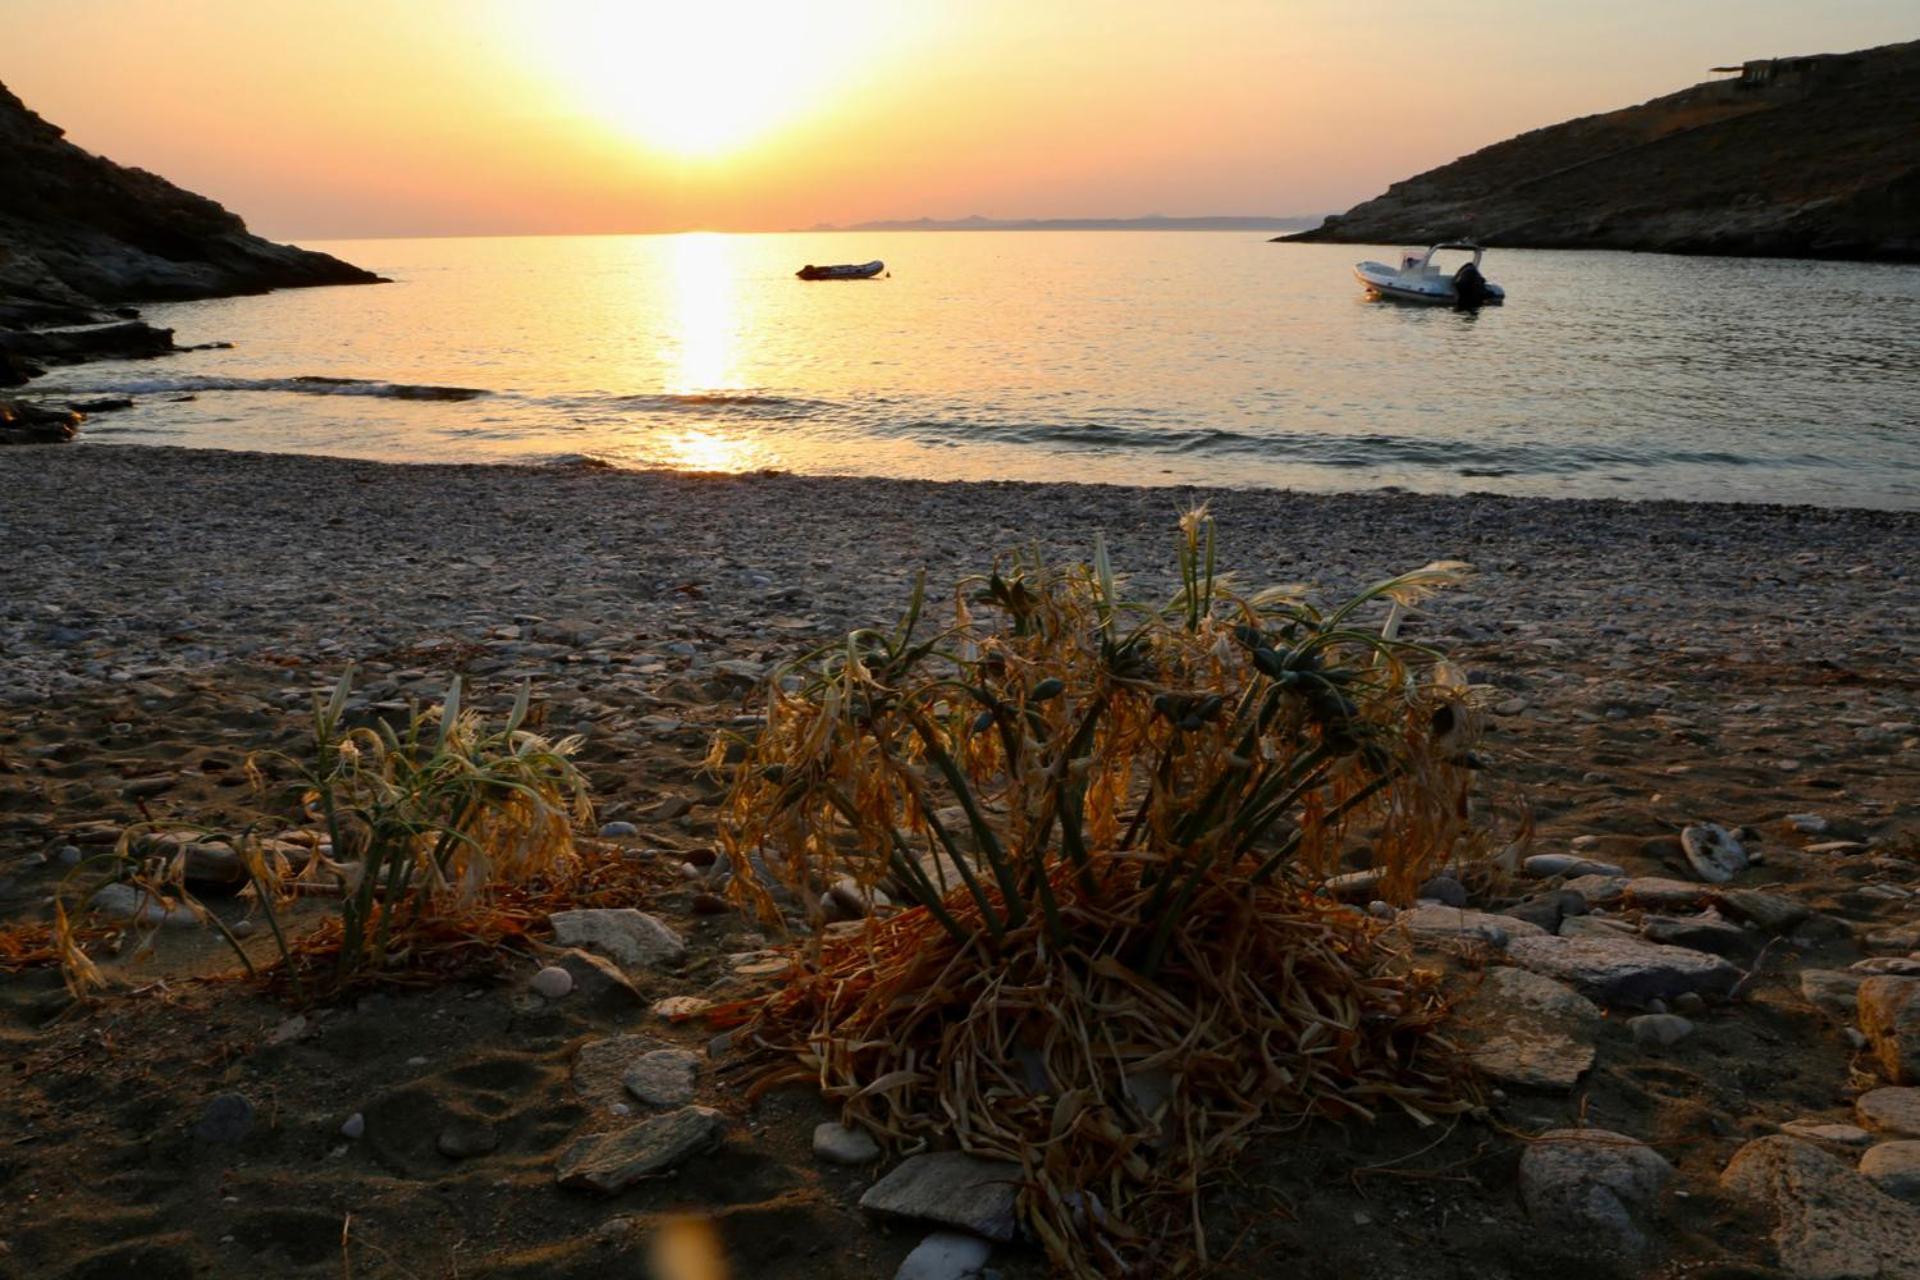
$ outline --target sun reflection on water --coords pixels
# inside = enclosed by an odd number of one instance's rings
[[[675,469],[708,472],[740,472],[766,465],[761,451],[738,436],[702,429],[696,429],[661,436],[656,442],[661,464]]]
[[[714,233],[689,233],[674,237],[671,249],[672,346],[661,352],[662,362],[671,372],[667,388],[671,394],[692,394],[734,389],[737,385],[735,261],[728,237]]]
[[[697,231],[673,237],[670,249],[670,325],[660,356],[668,395],[684,396],[722,395],[742,389],[739,347],[742,323],[737,305],[739,264],[731,236]],[[660,464],[682,470],[736,472],[766,465],[765,449],[752,445],[738,432],[703,427],[662,433],[650,442]]]

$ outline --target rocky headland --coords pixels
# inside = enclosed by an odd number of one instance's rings
[[[149,325],[128,304],[142,301],[191,299],[261,292],[286,287],[379,282],[380,277],[324,253],[277,244],[250,233],[239,216],[154,174],[85,152],[0,84],[0,277],[0,388],[22,386],[51,365],[163,355],[175,349],[170,330]],[[0,443],[53,440],[77,430],[79,410],[0,399]]]
[[[1720,78],[1635,106],[1524,133],[1409,179],[1308,231],[1278,239],[1322,243],[1426,243],[1462,237],[1509,247],[1614,249],[1682,253],[1920,261],[1920,41],[1849,53],[1755,60]]]

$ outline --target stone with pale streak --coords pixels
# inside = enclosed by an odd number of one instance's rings
[[[559,1158],[556,1173],[560,1185],[616,1194],[646,1179],[673,1170],[691,1156],[718,1146],[723,1139],[724,1121],[720,1112],[708,1108],[692,1106],[653,1117],[620,1132],[584,1137],[565,1150]]]

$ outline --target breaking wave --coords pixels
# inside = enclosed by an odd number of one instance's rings
[[[305,375],[282,378],[248,378],[209,376],[191,376],[127,379],[87,386],[86,395],[113,393],[125,395],[195,395],[205,392],[274,392],[319,395],[363,396],[407,400],[440,401],[468,401],[492,395],[487,389],[404,383],[318,375]]]

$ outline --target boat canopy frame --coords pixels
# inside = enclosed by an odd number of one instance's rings
[[[1470,251],[1473,255],[1473,264],[1477,270],[1482,262],[1486,251],[1484,246],[1470,241],[1443,241],[1431,245],[1420,258],[1420,263],[1423,270],[1430,265],[1435,254],[1448,250]]]

